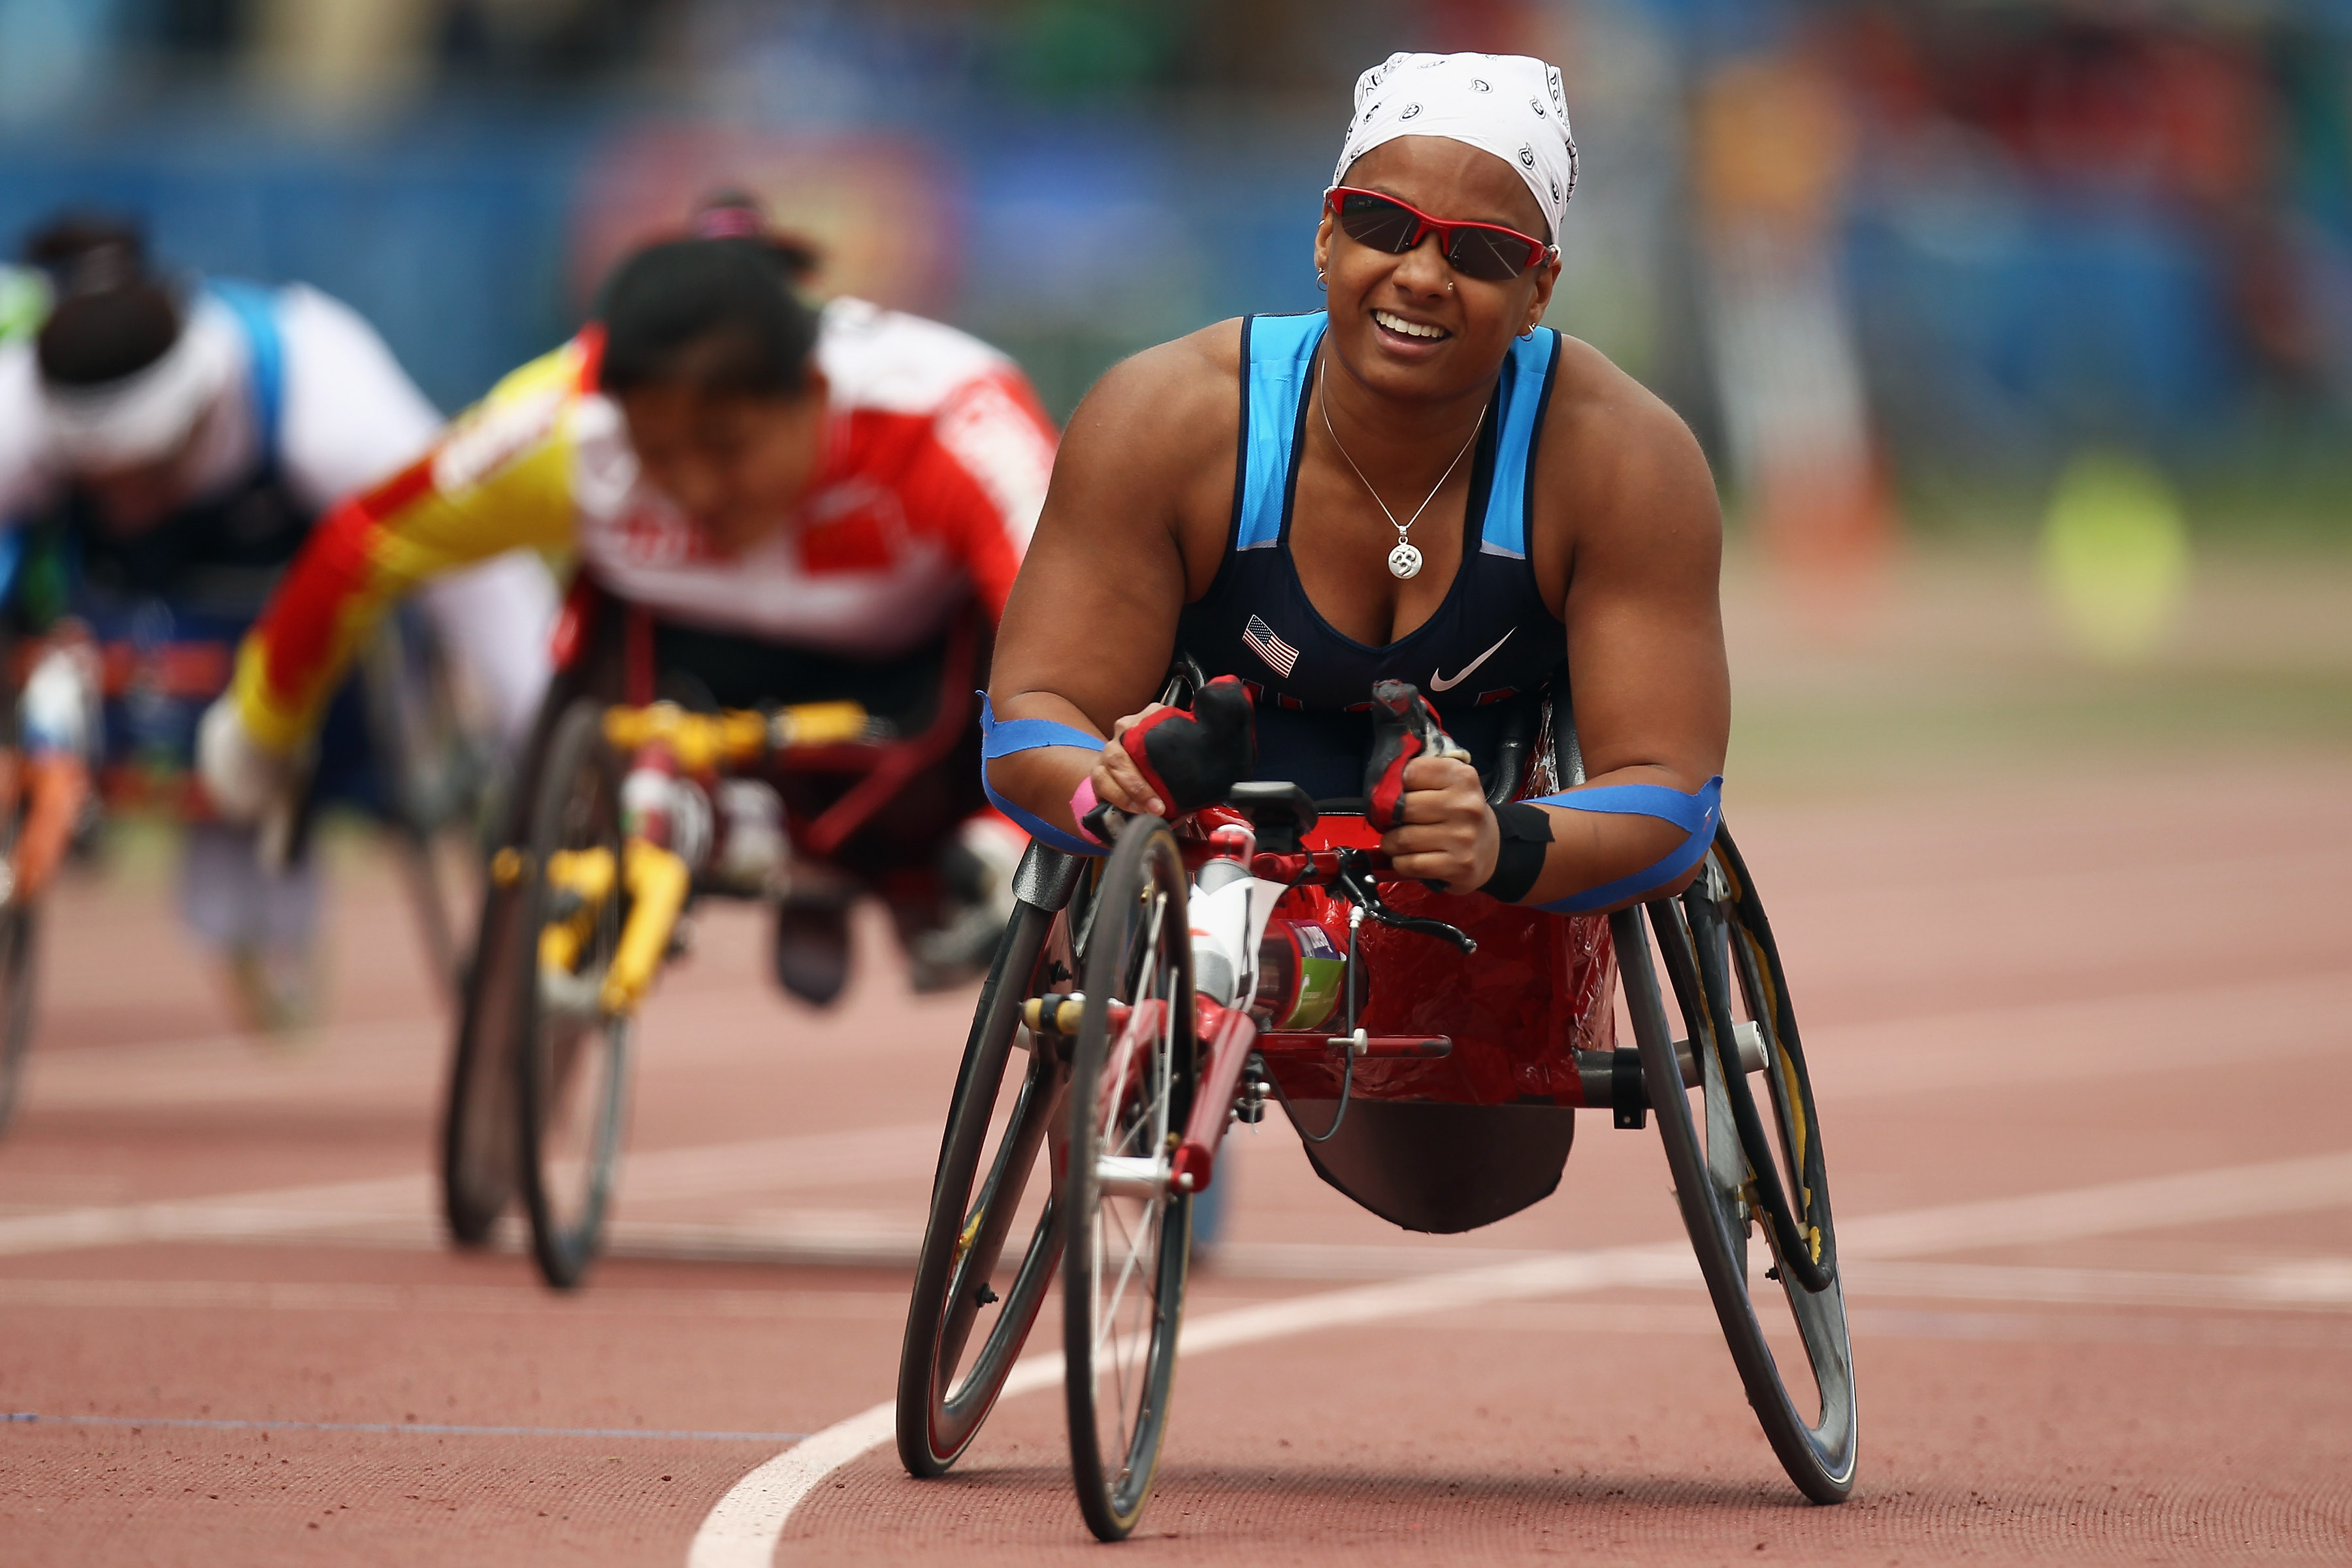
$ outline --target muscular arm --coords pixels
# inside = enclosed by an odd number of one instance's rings
[[[1719,612],[1720,517],[1712,480],[1696,441],[1673,412],[1588,347],[1570,341],[1538,473],[1538,567],[1556,570],[1565,553],[1564,608],[1578,734],[1589,781],[1572,795],[1625,784],[1660,785],[1689,796],[1721,773],[1727,741],[1730,699]],[[1496,848],[1491,815],[1467,805],[1477,781],[1465,765],[1423,759],[1407,771],[1406,825],[1388,836],[1402,868],[1466,890],[1492,874]],[[1653,816],[1542,806],[1553,832],[1543,869],[1521,903],[1547,905],[1638,876],[1685,843],[1685,830]],[[1687,872],[1609,900],[1611,908],[1681,886]]]
[[[991,701],[997,721],[1046,720],[1099,737],[1150,701],[1169,666],[1178,617],[1204,564],[1185,549],[1187,519],[1222,518],[1232,488],[1238,328],[1226,323],[1144,353],[1113,368],[1083,401],[1064,434],[1042,514],[1007,606],[993,664]],[[1060,745],[1001,757],[988,765],[991,784],[1000,795],[1064,833],[1073,830],[1068,797],[1101,758],[1095,752]]]

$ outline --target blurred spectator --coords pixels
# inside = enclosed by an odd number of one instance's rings
[[[91,194],[152,206],[181,249],[219,267],[318,277],[363,306],[439,397],[460,402],[577,324],[568,258],[608,251],[624,206],[669,207],[714,179],[746,183],[823,236],[856,289],[896,291],[1015,351],[1060,410],[1118,354],[1240,309],[1315,302],[1294,220],[1322,188],[1317,138],[1363,64],[1398,47],[1517,49],[1559,57],[1590,110],[1590,205],[1569,228],[1555,322],[1601,342],[1688,415],[1769,534],[1806,512],[1799,531],[1865,539],[1870,506],[1764,504],[1757,422],[1797,415],[1770,387],[1805,385],[1816,428],[1867,451],[1875,485],[2033,496],[2086,443],[2163,451],[2175,469],[2241,468],[2352,491],[2352,29],[2342,5],[1831,0],[0,0],[0,123],[21,127],[0,170],[0,224]],[[1744,161],[1822,190],[1803,268],[1724,203]],[[1767,107],[1753,146],[1721,151],[1717,132],[1768,60],[1795,61],[1790,119]],[[287,110],[348,118],[360,132],[329,140],[279,127]],[[1804,121],[1840,121],[1849,153],[1809,165]]]
[[[1815,584],[1853,587],[1885,554],[1886,515],[1835,243],[1852,156],[1853,132],[1840,93],[1803,53],[1786,51],[1738,58],[1717,67],[1700,86],[1696,110],[1694,148],[1715,359],[1736,488],[1770,556],[1784,571]]]

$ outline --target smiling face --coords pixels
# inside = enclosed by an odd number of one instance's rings
[[[739,555],[785,526],[816,471],[824,451],[827,404],[824,378],[812,366],[803,390],[791,395],[759,395],[712,389],[693,379],[666,380],[634,388],[618,398],[645,479],[675,501],[716,553]]]
[[[1441,399],[1474,393],[1496,374],[1513,338],[1541,321],[1560,268],[1555,258],[1504,282],[1488,282],[1457,273],[1445,262],[1434,234],[1403,256],[1387,254],[1348,238],[1327,211],[1317,235],[1316,261],[1328,282],[1331,350],[1358,379],[1375,393],[1409,400]],[[1350,165],[1342,184],[1391,195],[1441,219],[1494,223],[1544,238],[1549,226],[1532,194],[1502,158],[1442,136],[1406,136],[1383,142]]]

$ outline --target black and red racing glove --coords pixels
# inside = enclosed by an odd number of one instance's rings
[[[1121,735],[1121,742],[1145,781],[1173,817],[1224,800],[1235,784],[1252,773],[1255,762],[1253,705],[1245,686],[1237,677],[1225,674],[1209,681],[1195,694],[1192,709],[1164,708],[1138,721]]]
[[[1424,754],[1468,759],[1468,753],[1443,730],[1436,711],[1412,683],[1383,679],[1373,686],[1373,742],[1365,775],[1366,818],[1383,834],[1398,825],[1405,789],[1402,777],[1407,763]]]

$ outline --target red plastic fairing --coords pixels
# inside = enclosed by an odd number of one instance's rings
[[[1466,958],[1447,942],[1365,920],[1360,930],[1363,1002],[1358,1023],[1374,1036],[1449,1037],[1454,1048],[1444,1058],[1368,1058],[1355,1061],[1353,1094],[1371,1099],[1495,1104],[1528,1101],[1571,1106],[1583,1103],[1572,1051],[1612,1049],[1614,959],[1606,917],[1555,915],[1474,894],[1456,896],[1431,892],[1414,881],[1382,882],[1382,897],[1401,912],[1444,920],[1473,935],[1479,950]],[[1335,1053],[1328,1060],[1270,1059],[1269,1071],[1292,1099],[1336,1099],[1344,1059]],[[1277,907],[1282,916],[1318,921],[1344,952],[1349,905],[1318,887],[1294,889]],[[1377,837],[1361,818],[1333,816],[1307,836],[1308,849],[1376,846]]]

